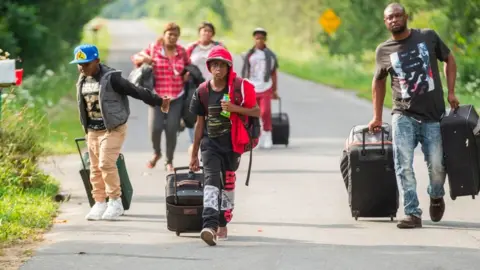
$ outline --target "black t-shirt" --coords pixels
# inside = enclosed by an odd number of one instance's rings
[[[224,94],[228,94],[228,87],[227,87],[221,91],[215,91],[211,88],[210,83],[207,83],[208,91],[208,112],[205,111],[205,107],[199,96],[200,87],[195,91],[190,104],[190,112],[196,115],[205,117],[205,124],[204,137],[202,138],[201,147],[202,151],[207,150],[218,150],[226,153],[232,151],[231,130],[231,122],[229,118],[225,117],[220,114],[222,110],[221,105],[221,101],[223,98]],[[207,94],[206,92],[201,94]]]
[[[87,114],[87,128],[95,130],[104,130],[106,129],[101,109],[100,108],[99,94],[100,90],[100,71],[92,77],[86,77],[81,89],[81,93],[83,96],[85,101]]]
[[[445,112],[445,104],[443,96],[443,90],[437,60],[445,61],[450,53],[450,49],[445,44],[434,30],[428,29],[412,29],[410,35],[406,39],[400,40],[389,39],[378,46],[376,50],[376,64],[375,79],[379,80],[384,79],[390,74],[393,100],[393,113],[401,113],[423,121],[439,121]]]

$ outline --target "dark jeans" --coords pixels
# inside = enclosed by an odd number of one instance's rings
[[[234,205],[235,172],[238,168],[240,159],[239,158],[240,156],[232,152],[226,154],[218,151],[210,150],[201,151],[205,177],[204,192],[203,228],[211,228],[215,230],[220,226],[224,228],[231,219]]]
[[[161,138],[163,130],[165,129],[166,135],[166,163],[170,165],[173,161],[177,140],[177,133],[179,129],[183,102],[182,98],[181,98],[172,101],[170,105],[169,112],[165,114],[161,112],[160,107],[149,107],[149,129],[150,129],[152,145],[154,150],[154,153],[160,155],[161,153]],[[167,118],[165,122],[165,115]]]

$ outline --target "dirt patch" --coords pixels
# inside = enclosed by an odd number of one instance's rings
[[[35,240],[31,240],[19,241],[13,244],[8,245],[0,246],[0,269],[5,270],[18,270],[28,259],[32,257],[36,248],[40,245],[43,240],[43,236],[38,235]]]

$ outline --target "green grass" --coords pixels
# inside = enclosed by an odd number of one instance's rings
[[[0,188],[0,193],[3,193],[0,202],[0,246],[8,244],[20,240],[25,240],[33,238],[42,231],[49,228],[52,222],[52,218],[56,215],[58,204],[51,199],[58,192],[58,184],[51,179],[46,182],[44,186],[35,188],[27,189],[13,188],[13,186],[8,186]]]
[[[43,122],[35,113],[35,108],[26,106],[17,110],[10,104],[4,112],[0,134],[0,248],[21,240],[35,240],[39,233],[49,228],[58,208],[58,203],[54,202],[53,197],[59,189],[59,183],[51,177],[44,174],[37,164],[38,160],[44,154],[44,148],[39,142],[43,141],[41,131]]]

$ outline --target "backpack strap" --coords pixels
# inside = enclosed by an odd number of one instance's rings
[[[197,41],[193,43],[189,46],[188,46],[186,50],[188,57],[191,57],[191,55],[193,51],[197,46],[199,43],[199,41]]]
[[[207,116],[208,114],[208,104],[209,94],[208,85],[209,81],[205,81],[199,85],[199,90],[198,94],[200,103],[203,105],[204,111]]]
[[[180,53],[182,56],[184,62],[184,66],[187,66],[189,64],[190,60],[189,54],[188,53],[185,48],[184,48],[180,46],[176,48],[179,48],[180,52]]]

